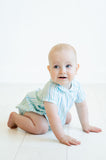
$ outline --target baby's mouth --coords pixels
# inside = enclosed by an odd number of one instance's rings
[[[68,77],[61,76],[57,78],[61,79],[66,79]]]

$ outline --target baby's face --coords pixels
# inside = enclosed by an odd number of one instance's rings
[[[69,88],[71,83],[71,82],[75,76],[77,72],[78,68],[78,65],[76,63],[76,56],[73,50],[69,49],[63,49],[65,50],[57,51],[53,52],[50,56],[50,63],[49,61],[50,65],[49,64],[48,69],[50,73],[51,78],[53,82],[61,85],[67,88]]]

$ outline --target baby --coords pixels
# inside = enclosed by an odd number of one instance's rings
[[[13,128],[19,127],[25,131],[26,131],[32,134],[42,134],[46,133],[49,129],[53,129],[52,130],[59,141],[64,144],[69,145],[79,145],[80,143],[79,141],[69,136],[64,133],[63,125],[66,124],[70,123],[71,119],[70,108],[72,107],[73,103],[75,103],[80,121],[82,126],[83,131],[87,133],[92,132],[101,132],[101,128],[94,127],[89,124],[87,104],[85,98],[85,94],[80,84],[76,79],[75,81],[75,75],[76,75],[79,68],[79,64],[77,64],[77,57],[75,49],[70,45],[68,44],[57,44],[57,45],[53,47],[50,51],[48,58],[49,60],[49,64],[47,67],[49,71],[51,79],[47,82],[43,89],[40,89],[36,91],[33,91],[27,94],[23,100],[17,107],[19,109],[19,113],[18,115],[15,111],[11,113],[8,121],[8,127]]]

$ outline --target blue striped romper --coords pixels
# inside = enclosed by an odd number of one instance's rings
[[[83,101],[84,101],[85,97],[85,93],[80,84],[77,80],[73,80],[72,83],[71,88],[69,90],[66,88],[60,85],[55,83],[51,80],[47,82],[43,89],[39,89],[28,93],[19,105],[15,106],[19,109],[19,113],[23,115],[26,112],[34,112],[41,115],[44,115],[48,122],[48,123],[50,129],[50,126],[48,118],[46,114],[46,111],[44,105],[44,101],[47,101],[56,104],[58,108],[58,114],[60,118],[62,125],[64,125],[66,121],[66,117],[67,113],[70,109],[75,101],[75,103],[79,103]]]

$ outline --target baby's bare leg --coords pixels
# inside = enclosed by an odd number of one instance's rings
[[[45,117],[32,112],[27,112],[23,115],[18,114],[14,112],[13,111],[10,115],[7,125],[9,126],[7,127],[14,128],[14,126],[16,126],[32,134],[42,134],[47,132],[48,130],[48,123]]]
[[[71,122],[72,118],[71,114],[72,113],[68,112],[66,118],[66,123],[64,124],[69,124]]]

